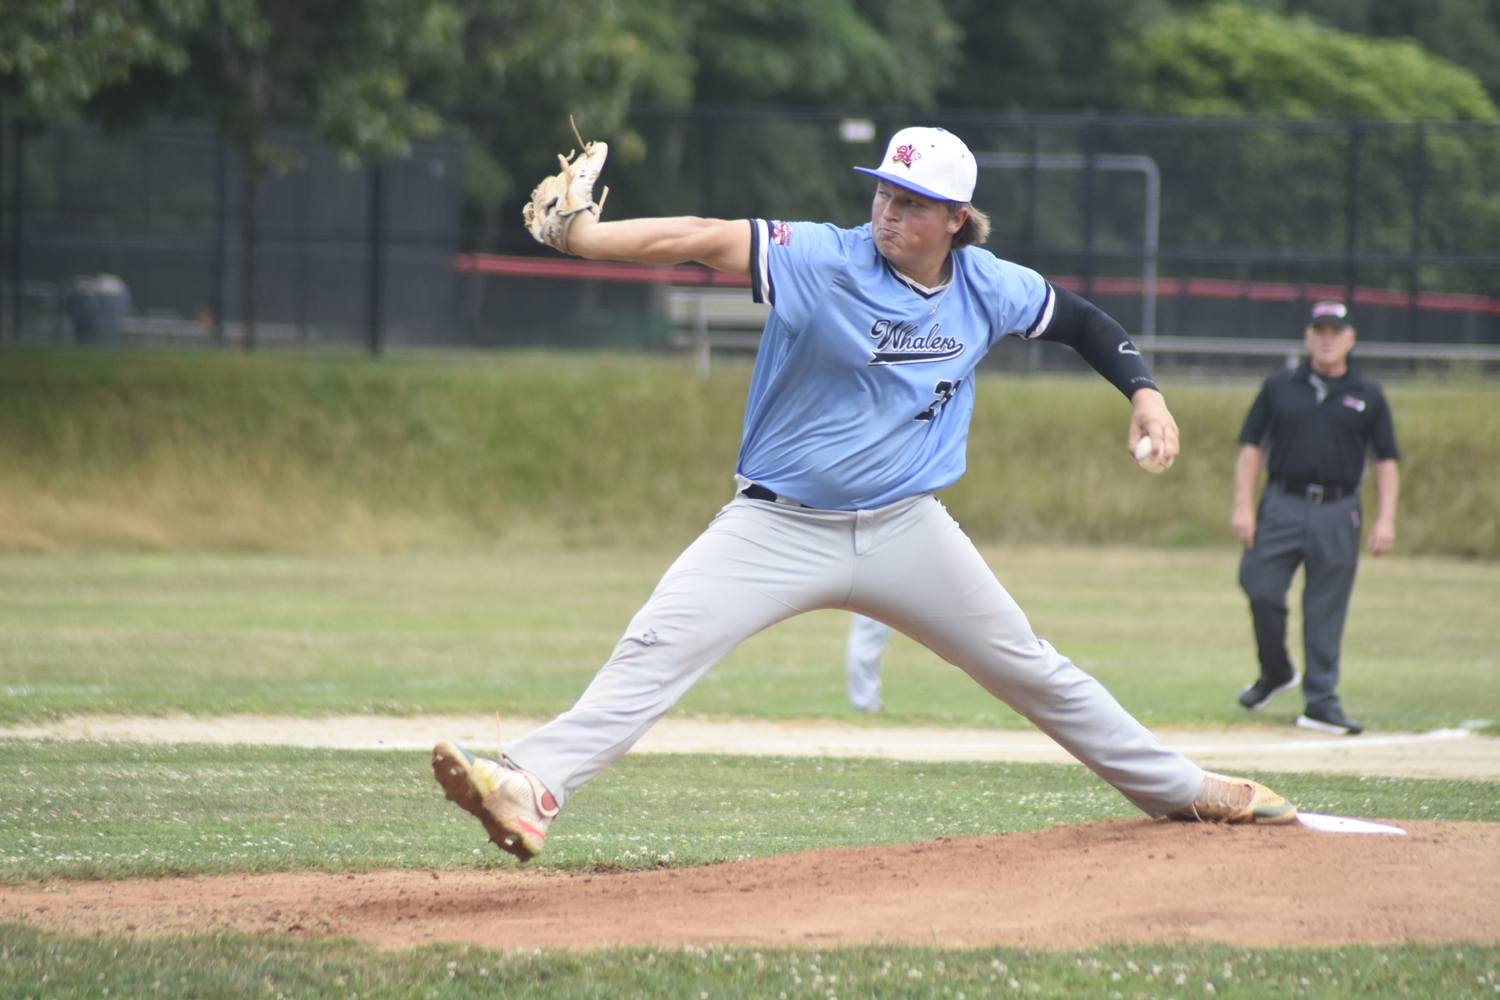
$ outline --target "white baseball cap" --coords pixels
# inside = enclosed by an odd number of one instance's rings
[[[874,176],[928,197],[944,201],[966,203],[971,200],[977,179],[977,165],[968,147],[955,135],[941,128],[925,127],[910,127],[897,132],[891,139],[880,167],[875,169],[855,167],[856,171]]]

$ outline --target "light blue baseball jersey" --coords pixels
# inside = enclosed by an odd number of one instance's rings
[[[1007,333],[1033,337],[1045,332],[1053,310],[1053,290],[1038,273],[972,246],[954,253],[951,283],[928,294],[903,281],[876,249],[868,225],[847,231],[828,224],[752,221],[752,283],[755,300],[771,304],[749,391],[737,472],[783,497],[817,508],[839,510],[871,509],[951,485],[965,472],[967,438],[974,398],[973,370],[988,351]]]

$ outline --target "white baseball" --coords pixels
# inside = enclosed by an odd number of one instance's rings
[[[1142,435],[1134,449],[1134,456],[1136,460],[1146,471],[1159,474],[1165,471],[1173,463],[1170,459],[1164,463],[1152,458],[1153,442],[1149,435]]]

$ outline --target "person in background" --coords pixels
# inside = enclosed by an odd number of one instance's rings
[[[892,634],[892,628],[884,623],[857,613],[853,613],[848,640],[846,669],[849,700],[853,711],[878,712],[883,709],[881,684],[882,654]]]
[[[1257,709],[1301,681],[1306,705],[1298,726],[1356,736],[1364,727],[1345,716],[1337,690],[1342,636],[1358,563],[1362,516],[1359,492],[1370,452],[1377,510],[1365,546],[1376,557],[1394,547],[1399,455],[1389,407],[1379,385],[1348,363],[1357,335],[1345,303],[1324,301],[1314,304],[1304,337],[1309,356],[1298,366],[1267,377],[1238,437],[1242,447],[1236,468],[1232,531],[1244,546],[1238,581],[1249,598],[1261,675],[1241,691],[1238,701],[1248,709]],[[1286,649],[1287,596],[1294,573],[1301,564],[1306,566],[1303,606],[1305,673],[1301,678]],[[1257,507],[1254,491],[1263,464],[1268,469],[1268,480]]]

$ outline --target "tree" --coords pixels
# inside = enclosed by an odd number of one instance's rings
[[[1500,5],[1490,0],[1282,0],[1280,8],[1282,13],[1307,15],[1327,26],[1372,37],[1412,39],[1430,52],[1471,70],[1478,76],[1494,100],[1500,101]]]
[[[1147,0],[1010,0],[1001,4],[990,0],[951,0],[950,7],[963,32],[963,62],[941,99],[947,107],[1038,111],[1120,110],[1128,95],[1128,69],[1121,58],[1155,6]]]
[[[1318,248],[1338,254],[1357,238],[1358,249],[1389,253],[1394,261],[1383,268],[1365,267],[1361,275],[1397,288],[1410,277],[1399,257],[1413,247],[1414,191],[1423,176],[1420,244],[1431,251],[1479,253],[1500,229],[1500,178],[1492,133],[1430,127],[1361,127],[1359,119],[1407,123],[1500,121],[1500,114],[1475,75],[1407,41],[1367,38],[1236,2],[1219,2],[1161,21],[1142,32],[1132,55],[1140,83],[1132,96],[1136,109],[1159,114],[1266,118],[1262,125],[1213,135],[1169,132],[1153,139],[1152,154],[1162,166],[1164,191],[1195,191],[1193,199],[1164,198],[1162,227],[1180,246]],[[1459,274],[1433,272],[1422,277],[1424,288],[1488,293],[1478,272]],[[1276,119],[1352,119],[1345,126],[1296,128]],[[1357,170],[1359,223],[1354,231],[1348,230],[1349,183]],[[1181,212],[1190,201],[1197,210]]]
[[[268,138],[273,122],[305,122],[351,161],[405,154],[413,138],[438,131],[443,119],[410,95],[410,81],[418,75],[447,72],[463,57],[459,41],[465,10],[446,0],[43,0],[6,7],[0,15],[0,86],[20,111],[44,122],[81,116],[128,128],[170,108],[208,113],[239,161],[243,183],[246,346],[255,344],[255,195],[258,182],[268,171],[294,168],[296,159]]]
[[[624,22],[644,51],[634,94],[643,101],[682,107],[682,114],[638,115],[633,124],[642,134],[624,133],[629,142],[611,162],[612,205],[626,215],[701,214],[737,217],[769,211],[819,218],[841,217],[848,186],[864,183],[847,168],[851,149],[867,160],[872,151],[842,142],[833,126],[788,115],[778,120],[705,112],[703,105],[768,104],[906,108],[931,107],[959,59],[960,32],[939,0],[633,0]]]
[[[669,8],[682,33],[681,40],[693,70],[693,99],[705,103],[875,104],[897,106],[930,106],[957,63],[959,31],[938,0],[653,0],[642,7]]]
[[[1424,119],[1493,121],[1500,117],[1476,75],[1430,53],[1411,41],[1368,38],[1324,27],[1305,17],[1288,17],[1230,0],[1161,21],[1141,33],[1129,58],[1138,82],[1132,103],[1136,109],[1157,113],[1203,116],[1358,117],[1403,121]]]
[[[202,4],[197,0],[36,0],[0,6],[0,94],[12,112],[39,121],[73,117],[100,89],[127,81],[134,69],[149,67],[168,73],[181,73],[190,61],[180,36],[183,29],[201,17]]]
[[[515,228],[501,228],[502,213],[518,209],[518,196],[555,166],[555,153],[577,145],[567,121],[572,114],[585,138],[611,141],[612,205],[632,214],[709,210],[692,199],[696,191],[661,183],[678,177],[684,161],[716,144],[687,134],[681,121],[644,134],[626,122],[631,100],[673,105],[757,103],[929,106],[957,60],[959,32],[939,0],[571,0],[490,0],[491,14],[478,14],[465,34],[466,55],[460,79],[449,81],[442,103],[461,105],[455,115],[472,137],[468,162],[473,176],[486,178],[484,189],[470,191],[479,215],[477,249],[491,250],[512,239],[518,252],[533,248]],[[717,143],[734,152],[719,159],[726,188],[768,190],[802,184],[825,168],[826,150],[808,143],[801,129],[777,125],[746,124]]]
[[[542,171],[555,172],[556,152],[577,144],[569,120],[571,116],[589,138],[604,137],[618,141],[645,48],[625,26],[620,4],[608,0],[478,0],[469,7],[460,37],[458,57],[447,71],[426,74],[414,81],[414,91],[434,104],[452,109],[447,117],[465,128],[469,139],[466,155],[471,197],[489,212],[512,192],[516,176],[539,179]]]
[[[437,0],[207,0],[200,18],[184,31],[184,44],[192,56],[187,71],[173,78],[168,88],[188,91],[181,99],[204,106],[238,160],[242,185],[242,274],[245,347],[256,346],[257,189],[266,173],[296,168],[297,158],[271,141],[269,130],[275,121],[299,121],[314,126],[325,140],[348,159],[372,161],[408,152],[412,139],[439,131],[443,119],[410,96],[410,78],[454,62],[464,15],[455,4]],[[92,103],[104,118],[114,106],[138,112],[161,98],[162,73],[149,68],[132,73],[131,81],[103,90]]]
[[[523,237],[519,229],[503,227],[504,209],[541,177],[556,170],[556,155],[577,145],[569,120],[573,118],[588,139],[605,138],[612,142],[616,161],[640,155],[640,139],[623,126],[632,89],[643,66],[652,65],[640,40],[625,27],[621,5],[608,0],[480,0],[471,7],[461,37],[462,55],[451,71],[427,74],[414,82],[414,92],[448,110],[447,120],[463,132],[465,189],[472,222],[470,248],[485,253],[501,249],[503,236]],[[488,282],[474,281],[468,284],[468,323],[472,329],[482,312]],[[529,236],[521,246],[531,250]]]
[[[297,157],[272,139],[275,124],[308,124],[351,162],[404,155],[413,139],[455,125],[464,137],[467,194],[483,215],[482,242],[489,243],[515,176],[538,177],[571,142],[570,113],[591,136],[611,137],[622,156],[639,155],[640,140],[621,127],[645,48],[622,24],[622,10],[633,6],[618,0],[38,0],[0,6],[0,96],[39,123],[82,117],[127,129],[161,115],[211,117],[239,164],[242,183],[244,317],[249,345],[255,344],[256,188],[267,173],[298,168]]]

